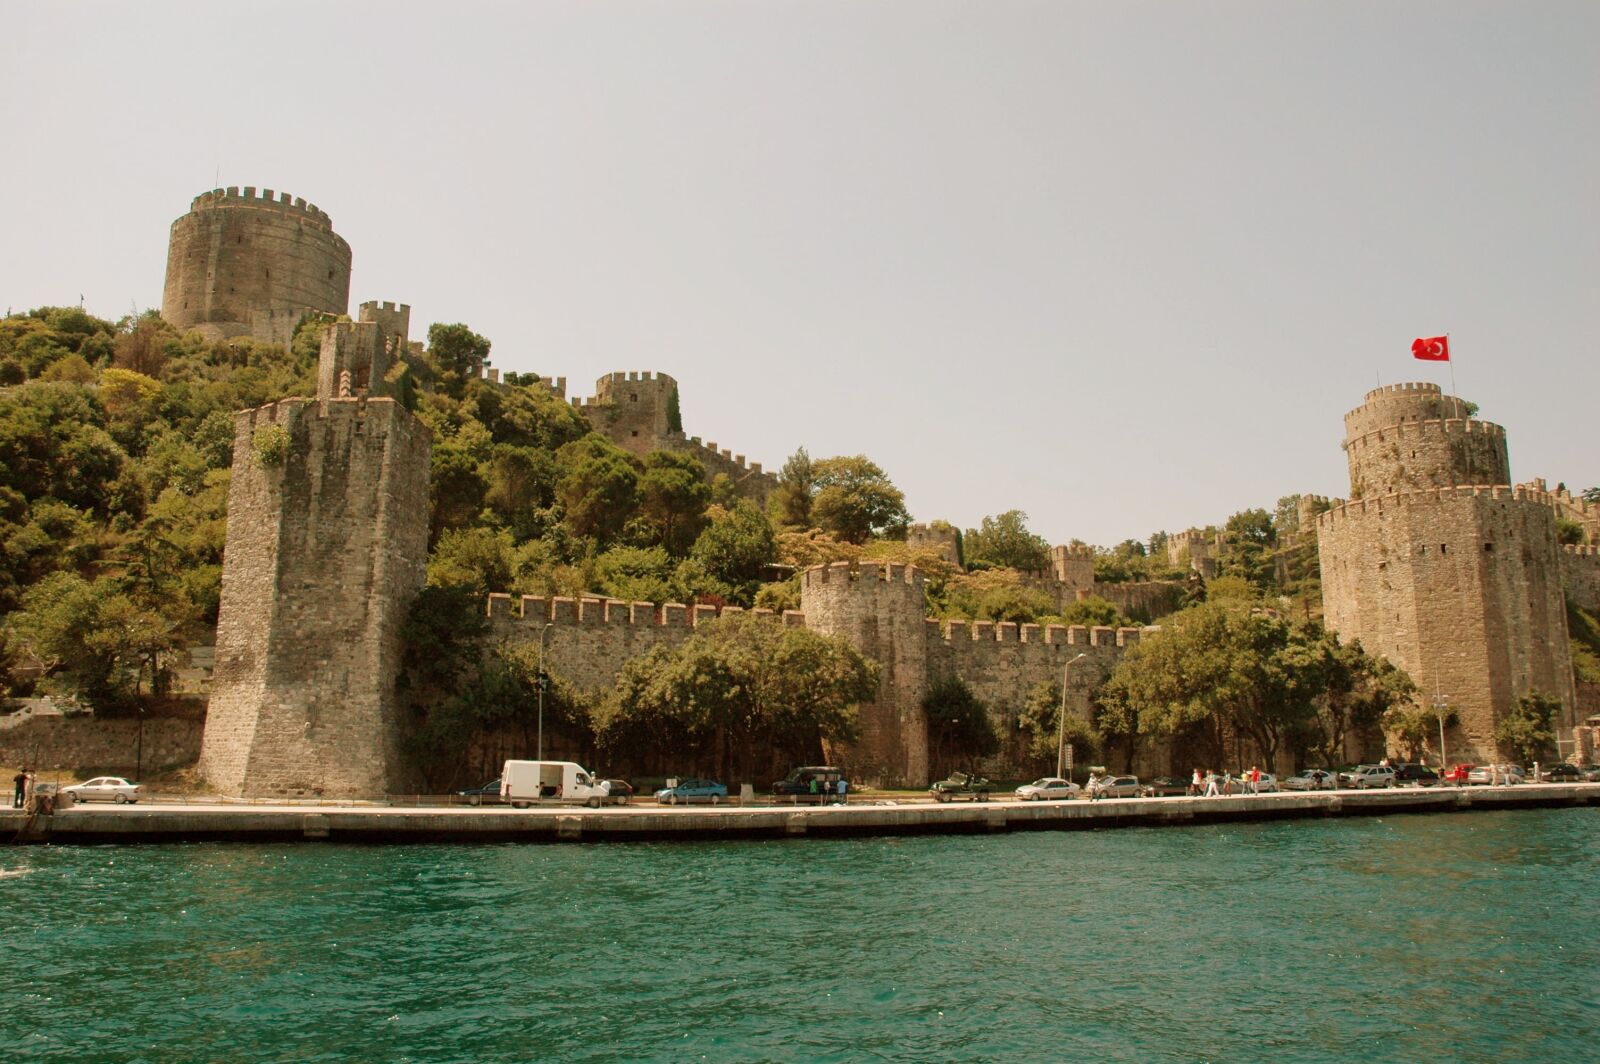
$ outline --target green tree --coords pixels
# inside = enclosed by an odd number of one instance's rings
[[[606,756],[646,771],[677,771],[715,775],[727,781],[763,780],[790,764],[822,759],[824,743],[852,742],[857,734],[856,705],[876,695],[879,669],[841,639],[783,626],[752,614],[734,614],[696,628],[689,640],[677,647],[659,647],[624,666],[614,691],[597,715],[597,741]]]
[[[652,526],[655,540],[674,556],[684,556],[707,526],[706,510],[711,500],[711,487],[706,483],[704,466],[691,455],[656,451],[646,456],[638,485],[639,513]]]
[[[926,718],[931,768],[938,774],[958,767],[975,771],[977,762],[998,752],[1000,743],[986,706],[959,677],[950,677],[935,685],[924,698],[922,707]]]
[[[438,373],[440,390],[451,396],[460,396],[465,388],[466,381],[477,376],[486,362],[491,348],[491,342],[463,324],[435,323],[429,327],[427,355]]]
[[[674,386],[669,394],[666,411],[667,431],[671,433],[683,433],[683,428],[678,387]]]
[[[963,542],[966,556],[976,562],[983,562],[992,566],[1027,571],[1044,571],[1050,567],[1049,543],[1027,530],[1027,516],[1023,511],[1013,509],[997,516],[985,516],[979,529],[966,531]]]
[[[764,570],[776,558],[776,539],[770,523],[763,512],[751,502],[742,499],[730,510],[712,512],[709,526],[697,538],[680,573],[686,592],[723,596],[742,606],[750,606],[762,581]]]
[[[561,447],[556,454],[557,481],[556,496],[563,509],[565,525],[573,535],[593,538],[603,543],[614,539],[624,526],[636,507],[639,476],[629,456],[602,436],[593,433]]]
[[[862,455],[821,459],[813,464],[815,491],[810,515],[820,527],[846,541],[859,544],[874,536],[897,536],[903,533],[909,519],[902,494],[889,480],[880,467]]]
[[[1087,761],[1103,752],[1105,736],[1088,723],[1069,711],[1064,728],[1061,724],[1062,689],[1059,680],[1046,680],[1034,685],[1030,690],[1019,719],[1019,728],[1025,738],[1027,752],[1037,763],[1036,771],[1055,773],[1062,742],[1073,744],[1075,761]]]
[[[1275,588],[1276,572],[1272,550],[1277,541],[1272,515],[1259,508],[1239,512],[1230,517],[1225,527],[1224,537],[1225,547],[1219,560],[1219,572],[1223,575],[1240,576],[1262,591]]]
[[[801,447],[787,459],[779,473],[777,486],[769,497],[769,507],[777,524],[784,527],[802,529],[811,527],[812,500],[816,490],[816,474],[814,465],[805,448]]]
[[[1559,699],[1535,690],[1517,698],[1497,726],[1495,736],[1499,746],[1526,764],[1535,761],[1549,761],[1554,748],[1555,733],[1553,725],[1563,707]]]

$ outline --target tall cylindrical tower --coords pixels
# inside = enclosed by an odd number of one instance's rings
[[[181,330],[196,329],[215,337],[249,335],[264,341],[288,343],[300,318],[307,312],[348,313],[352,249],[332,228],[329,216],[307,201],[268,189],[230,187],[204,193],[193,199],[190,211],[172,224],[162,308],[163,317]]]
[[[1458,722],[1445,736],[1452,760],[1487,761],[1502,756],[1496,729],[1519,697],[1536,691],[1559,699],[1563,706],[1557,728],[1571,728],[1575,696],[1562,585],[1562,567],[1549,495],[1511,486],[1505,431],[1500,426],[1471,419],[1468,405],[1431,384],[1413,383],[1377,389],[1344,418],[1353,499],[1336,502],[1315,517],[1326,625],[1346,642],[1354,640],[1406,670],[1420,687],[1419,704],[1447,706]]]
[[[1363,404],[1346,414],[1344,447],[1349,465],[1352,498],[1366,498],[1426,488],[1465,485],[1511,485],[1505,432],[1501,426],[1471,418],[1469,405],[1455,396],[1444,396],[1438,385],[1427,383],[1405,383],[1369,391]]]

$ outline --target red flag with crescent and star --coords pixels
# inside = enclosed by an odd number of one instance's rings
[[[1413,356],[1418,360],[1435,361],[1450,361],[1448,335],[1429,338],[1417,338],[1412,345]]]

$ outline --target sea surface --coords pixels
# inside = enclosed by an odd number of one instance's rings
[[[1600,1059],[1600,810],[1581,809],[1423,815],[1272,824],[926,838],[584,845],[201,845],[0,848],[0,1057],[69,1061],[1551,1061]]]

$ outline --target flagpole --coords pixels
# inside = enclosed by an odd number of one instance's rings
[[[1450,354],[1449,339],[1449,334],[1446,332],[1446,350],[1448,355],[1447,362],[1450,367],[1450,371],[1452,386],[1452,397],[1458,400],[1459,398],[1455,381],[1454,370],[1453,354]]]

